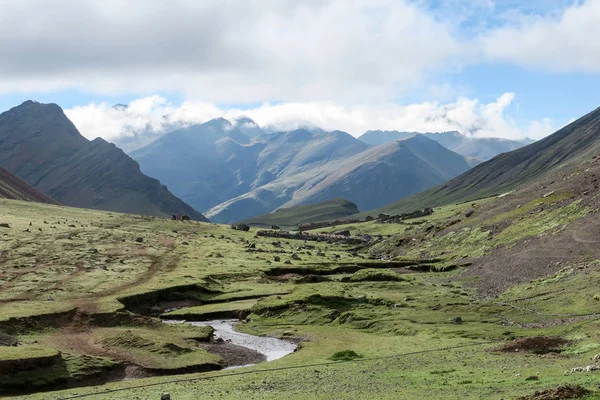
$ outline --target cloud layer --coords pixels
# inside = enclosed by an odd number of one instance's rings
[[[67,115],[85,136],[91,139],[100,136],[108,140],[117,141],[132,139],[141,142],[146,142],[176,128],[206,121],[213,118],[221,117],[232,119],[245,115],[264,127],[287,130],[303,126],[317,126],[327,130],[343,130],[357,136],[371,129],[433,132],[457,130],[464,134],[480,137],[501,137],[515,139],[544,137],[556,129],[550,120],[532,121],[526,129],[518,128],[516,121],[505,112],[514,100],[514,93],[505,93],[493,102],[485,104],[475,99],[462,98],[452,103],[443,104],[428,102],[404,106],[391,103],[372,105],[341,106],[332,102],[292,102],[275,105],[265,104],[250,109],[222,109],[212,104],[196,102],[186,102],[179,106],[174,106],[158,95],[138,99],[125,108],[103,103],[86,105],[65,110]]]
[[[500,14],[495,24],[475,23],[467,18],[471,10],[494,10],[494,2],[486,0],[464,3],[448,0],[444,16],[427,7],[428,1],[391,0],[201,0],[175,0],[167,2],[136,0],[64,0],[49,2],[33,0],[8,0],[3,2],[0,17],[0,92],[53,90],[71,88],[100,93],[154,93],[164,91],[181,91],[186,97],[220,103],[279,101],[333,101],[347,103],[392,100],[412,89],[423,85],[430,73],[459,69],[464,66],[491,60],[498,60],[543,70],[576,71],[600,71],[600,13],[600,0],[580,1],[554,14]]]

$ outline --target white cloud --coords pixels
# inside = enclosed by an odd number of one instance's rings
[[[115,108],[108,104],[92,104],[65,110],[67,115],[84,135],[90,139],[100,136],[108,140],[121,141],[133,138],[140,142],[146,142],[170,130],[191,124],[205,122],[211,118],[223,117],[231,120],[246,114],[261,126],[287,130],[308,125],[321,127],[326,130],[343,130],[357,136],[370,129],[431,132],[457,130],[464,134],[480,137],[500,137],[520,140],[525,137],[540,138],[554,131],[551,120],[531,121],[526,129],[520,129],[514,119],[507,115],[506,111],[513,101],[514,93],[504,93],[496,101],[485,104],[475,99],[462,98],[452,103],[443,104],[428,102],[406,105],[390,103],[344,106],[331,102],[292,102],[273,105],[266,103],[258,107],[246,109],[221,109],[210,103],[186,102],[179,106],[174,106],[158,95],[137,99],[128,108]]]
[[[480,44],[485,57],[492,60],[506,61],[538,70],[564,72],[577,71],[600,72],[600,43],[597,39],[600,35],[600,0],[589,0],[582,2],[578,2],[558,12],[547,15],[513,15],[509,24],[486,32],[480,39]]]
[[[408,88],[415,87],[428,72],[461,62],[468,53],[452,36],[450,27],[436,19],[416,3],[405,0],[251,0],[242,2],[234,0],[176,0],[168,2],[137,0],[67,0],[48,2],[32,0],[9,0],[3,3],[0,18],[0,92],[53,90],[71,88],[103,93],[181,91],[189,98],[200,98],[215,102],[348,100],[387,99]]]

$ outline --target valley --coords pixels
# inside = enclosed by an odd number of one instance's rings
[[[0,231],[3,268],[0,296],[0,332],[20,342],[18,347],[2,347],[0,364],[4,369],[0,385],[3,395],[18,398],[19,392],[32,399],[79,398],[103,399],[158,398],[163,391],[178,399],[215,398],[365,398],[376,392],[378,398],[485,398],[516,398],[537,392],[582,394],[578,398],[594,398],[596,373],[575,370],[596,364],[592,359],[600,350],[598,299],[599,258],[596,242],[598,199],[592,192],[600,166],[594,158],[577,169],[503,195],[434,209],[433,215],[393,223],[367,222],[316,229],[322,240],[279,239],[257,234],[260,229],[234,230],[227,226],[0,199],[0,221],[10,226]],[[162,320],[208,321],[240,318],[236,331],[279,339],[298,347],[293,353],[269,362],[255,351],[218,339],[206,325],[165,324]],[[328,233],[348,229],[359,244],[344,244]]]

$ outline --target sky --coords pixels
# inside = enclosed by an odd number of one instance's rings
[[[123,0],[3,0],[0,16],[0,110],[6,110],[28,99],[59,104],[83,135],[91,139],[99,136],[111,141],[140,134],[158,136],[178,126],[200,123],[216,117],[234,118],[245,114],[262,126],[284,129],[306,126],[343,130],[357,136],[371,129],[432,132],[454,130],[477,137],[541,138],[600,106],[600,0],[179,0],[163,1]]]

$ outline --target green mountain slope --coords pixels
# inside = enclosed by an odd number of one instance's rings
[[[281,208],[272,213],[267,214],[251,218],[242,222],[249,225],[256,226],[269,227],[273,225],[277,225],[283,227],[296,227],[300,224],[305,223],[346,218],[359,212],[357,205],[345,199],[338,198],[315,204],[307,204],[296,206],[289,208]]]
[[[382,207],[369,213],[384,212],[397,213],[425,207],[433,207],[457,202],[461,202],[503,193],[550,175],[562,168],[574,165],[597,154],[600,150],[600,108],[599,108],[556,132],[546,138],[514,151],[502,154],[482,164],[446,183],[416,195]]]
[[[138,164],[117,147],[100,138],[90,141],[83,137],[65,115],[60,107],[54,104],[42,104],[28,101],[0,115],[0,166],[4,167],[24,181],[50,196],[63,204],[78,207],[161,216],[168,216],[175,213],[187,214],[192,218],[198,220],[206,220],[204,216],[169,192],[158,180],[148,177],[141,172]]]

